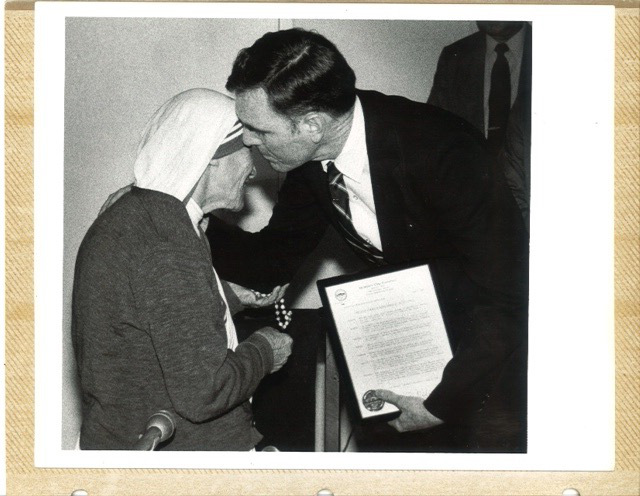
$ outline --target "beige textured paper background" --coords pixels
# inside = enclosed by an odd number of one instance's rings
[[[85,489],[89,495],[165,495],[169,496],[242,495],[314,495],[323,487],[332,490],[335,496],[414,495],[498,496],[561,495],[565,488],[575,488],[584,496],[640,496],[640,191],[640,11],[637,7],[616,9],[616,99],[615,240],[616,396],[616,467],[614,472],[524,472],[312,471],[154,470],[130,469],[35,469],[33,465],[34,391],[33,216],[33,53],[34,11],[11,10],[5,11],[5,44],[6,274],[6,396],[7,491],[9,495],[70,495],[75,489]]]

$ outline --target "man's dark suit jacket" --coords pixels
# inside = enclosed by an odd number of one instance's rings
[[[526,366],[521,357],[526,347],[526,307],[527,250],[520,213],[503,182],[494,180],[482,137],[466,122],[447,112],[429,105],[370,91],[358,91],[363,110],[374,199],[384,258],[390,265],[421,261],[430,263],[453,354],[440,383],[424,402],[428,410],[449,424],[467,423],[482,411],[488,397],[500,389],[512,391],[501,395],[499,409],[515,410],[515,390],[526,391],[526,378],[505,388]],[[211,241],[214,264],[222,278],[265,291],[290,280],[304,259],[318,244],[330,223],[340,231],[337,214],[330,200],[325,175],[319,162],[310,162],[288,172],[269,223],[261,232],[250,234],[212,219],[207,232]]]
[[[484,89],[485,67],[486,35],[479,31],[445,47],[440,55],[436,72],[428,103],[449,111],[461,117],[469,122],[477,129],[483,133],[485,128],[484,109]],[[518,88],[518,94],[523,98],[529,95],[531,90],[531,27],[525,23],[525,37]]]

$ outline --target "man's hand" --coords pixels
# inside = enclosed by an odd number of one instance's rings
[[[289,284],[282,286],[276,286],[270,294],[262,294],[239,285],[229,282],[227,282],[242,304],[242,305],[248,308],[261,308],[269,306],[280,300],[284,295],[289,286]]]
[[[125,194],[131,190],[133,185],[129,184],[121,188],[110,195],[109,196],[101,208],[98,215],[99,216],[102,214],[119,199]]]
[[[401,411],[401,415],[397,418],[387,423],[400,432],[412,431],[434,427],[443,423],[443,421],[429,412],[423,405],[424,399],[419,397],[399,395],[389,390],[376,390],[374,394],[378,398],[397,406]]]
[[[287,334],[280,332],[273,328],[269,327],[265,327],[255,332],[268,339],[273,352],[274,364],[270,373],[278,371],[286,362],[292,351],[292,338]]]

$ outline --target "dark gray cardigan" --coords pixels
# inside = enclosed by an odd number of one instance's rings
[[[273,359],[271,348],[265,338],[255,333],[233,351],[228,350],[224,319],[224,304],[215,281],[206,240],[197,236],[184,205],[175,198],[155,191],[134,188],[94,222],[83,240],[76,262],[73,298],[72,336],[82,388],[83,414],[81,449],[130,449],[144,429],[148,417],[160,409],[170,410],[176,419],[176,433],[164,448],[175,450],[249,450],[262,438],[252,425],[250,398],[259,382],[272,369]]]

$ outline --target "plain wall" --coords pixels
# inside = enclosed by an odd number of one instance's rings
[[[277,30],[279,26],[297,26],[316,30],[334,42],[355,70],[360,88],[401,95],[420,101],[427,101],[439,53],[444,46],[477,30],[474,22],[290,20],[95,18],[68,18],[66,27],[64,247],[63,300],[63,449],[74,448],[80,424],[80,406],[75,365],[70,336],[70,312],[75,258],[82,239],[109,193],[133,181],[132,168],[138,141],[145,124],[156,108],[176,93],[192,87],[206,87],[221,91],[238,50],[251,44],[265,32]],[[314,280],[357,268],[356,258],[341,246],[343,241],[331,231],[316,252],[301,269],[292,284],[289,298],[296,308],[320,307]],[[267,223],[281,177],[257,156],[258,178],[248,191],[247,208],[235,220],[245,229],[256,231]]]

